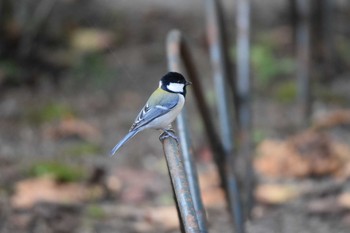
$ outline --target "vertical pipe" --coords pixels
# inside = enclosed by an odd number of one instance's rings
[[[190,191],[191,193],[194,206],[196,213],[196,215],[200,230],[201,233],[206,233],[208,232],[206,224],[206,215],[204,207],[202,201],[201,196],[195,164],[194,165],[191,143],[189,136],[188,127],[186,119],[185,120],[186,114],[186,109],[183,109],[181,114],[177,118],[177,124],[183,157],[185,170],[188,179]]]
[[[198,178],[195,165],[193,160],[192,147],[190,139],[189,132],[186,119],[186,108],[185,105],[181,113],[177,118],[177,123],[184,165],[194,206],[196,213],[196,217],[200,228],[200,232],[207,233],[206,218],[204,207],[202,201],[198,182]],[[173,30],[168,34],[167,41],[167,48],[168,67],[169,71],[173,71],[182,73],[181,64],[183,63],[182,61],[181,44],[183,43],[180,31]]]
[[[323,42],[324,54],[325,76],[325,80],[330,82],[331,78],[331,77],[334,72],[334,34],[333,28],[334,14],[334,0],[323,0],[322,11],[323,19],[322,32]]]
[[[245,101],[239,105],[242,107],[246,102],[250,100],[250,85],[251,87],[250,80],[250,0],[237,0],[236,22],[237,32],[237,80],[238,94],[241,101]],[[250,118],[249,116],[244,123],[246,126]]]
[[[296,36],[297,48],[297,62],[298,102],[298,107],[300,115],[301,125],[305,127],[309,123],[311,111],[311,98],[310,75],[310,16],[311,0],[296,0],[299,21],[298,23]]]
[[[227,72],[227,61],[225,57],[225,53],[224,49],[222,32],[219,27],[220,23],[219,17],[218,15],[219,11],[218,0],[206,0],[207,29],[207,33],[210,50],[210,55],[213,71],[214,83],[216,91],[219,123],[221,138],[224,147],[227,152],[232,153],[234,148],[233,141],[232,119],[231,114],[232,106],[228,102],[228,92],[226,82],[229,78]]]
[[[201,86],[201,82],[199,77],[194,63],[189,49],[184,38],[182,36],[180,32],[176,30],[174,30],[168,34],[168,45],[167,43],[168,54],[175,54],[180,52],[183,64],[188,74],[188,76],[192,83],[191,90],[192,88],[195,97],[200,115],[202,118],[207,137],[214,155],[214,160],[217,166],[219,174],[221,184],[225,192],[228,203],[230,200],[227,189],[227,181],[225,167],[225,154],[220,138],[219,138],[210,113],[209,108],[206,102]],[[168,56],[168,62],[174,59],[177,57]]]
[[[233,128],[232,122],[235,122],[232,113],[233,108],[236,103],[236,98],[233,97],[233,104],[230,104],[228,100],[230,96],[227,87],[231,79],[228,74],[229,68],[225,45],[223,26],[222,13],[218,0],[207,0],[205,1],[207,21],[207,32],[210,50],[210,54],[213,71],[214,83],[216,91],[220,134],[225,154],[225,168],[227,180],[226,183],[229,199],[229,209],[233,218],[232,220],[235,226],[235,232],[244,232],[244,221],[242,214],[240,203],[240,196],[238,184],[235,173],[234,164],[235,162],[234,153],[235,155]],[[232,96],[235,96],[234,88],[232,88]]]
[[[198,222],[196,216],[196,212],[192,200],[190,189],[182,159],[180,155],[179,150],[178,144],[175,139],[169,137],[161,140],[163,147],[164,154],[166,159],[169,172],[176,198],[177,203],[179,208],[182,222],[185,233],[201,233]]]
[[[239,155],[245,162],[244,168],[245,198],[246,196],[245,204],[246,216],[249,216],[253,203],[253,193],[254,173],[252,167],[252,158],[251,151],[252,141],[251,137],[252,123],[251,96],[250,58],[250,0],[237,0],[236,11],[236,16],[237,38],[236,44],[237,50],[237,89],[239,101],[238,103],[239,109],[240,135],[240,142]]]

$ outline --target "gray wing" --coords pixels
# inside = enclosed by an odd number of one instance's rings
[[[140,112],[135,120],[134,124],[131,126],[130,131],[136,130],[146,125],[155,119],[167,113],[176,106],[179,100],[179,96],[175,94],[169,94],[171,95],[163,96],[162,100],[158,101],[158,103],[147,103]]]

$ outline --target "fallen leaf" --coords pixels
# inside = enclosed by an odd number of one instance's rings
[[[254,166],[257,172],[263,176],[272,177],[304,177],[308,175],[310,169],[306,159],[299,156],[293,151],[288,147],[284,141],[272,140],[265,140],[257,147],[257,154],[256,158],[254,162]]]
[[[71,37],[71,43],[72,47],[83,52],[90,52],[101,51],[111,47],[115,39],[112,32],[100,29],[96,29],[85,28],[81,29],[78,29],[74,31]]]
[[[89,188],[77,183],[57,183],[53,178],[49,177],[44,177],[29,179],[24,180],[17,183],[15,187],[15,195],[11,199],[11,205],[16,208],[22,209],[31,208],[36,204],[40,202],[50,202],[62,204],[70,204],[79,203],[83,201],[87,200],[91,197],[92,193],[90,192]]]
[[[225,205],[225,195],[221,187],[218,173],[214,166],[209,166],[206,170],[199,173],[199,181],[201,192],[203,204],[207,207],[216,207]]]
[[[309,175],[314,175],[318,176],[329,175],[335,172],[341,168],[341,162],[336,152],[333,148],[333,142],[326,134],[317,132],[312,130],[308,130],[290,138],[287,142],[291,149],[301,157],[305,158],[309,166]]]
[[[177,212],[176,207],[172,206],[162,206],[164,207],[160,207],[149,209],[146,213],[146,219],[153,224],[153,223],[161,225],[164,230],[167,231],[178,229],[179,225],[178,215]]]
[[[350,149],[349,145],[342,143],[334,143],[334,145],[333,147],[340,160],[342,165],[343,165],[342,168],[337,171],[336,171],[334,175],[338,178],[345,180],[349,178],[350,178]]]
[[[348,163],[345,163],[341,170],[339,170],[336,174],[335,172],[335,177],[339,179],[340,180],[345,180],[349,178],[350,178],[350,162],[346,162]]]
[[[332,140],[325,134],[310,130],[307,130],[283,141],[273,140],[265,140],[257,147],[257,156],[254,162],[254,167],[258,173],[264,176],[278,178],[276,177],[301,178],[311,176],[318,176],[335,175],[341,172],[345,165],[344,161],[349,159],[349,154],[350,149]]]
[[[258,201],[263,203],[266,204],[274,204],[274,205],[286,203],[287,202],[298,197],[300,193],[299,192],[296,187],[290,185],[268,184],[262,184],[257,187],[255,191],[255,196]]]
[[[202,199],[204,206],[209,207],[207,208],[220,207],[226,205],[225,194],[222,188],[217,187],[212,189],[203,191],[202,194]]]
[[[83,140],[91,141],[95,141],[99,139],[100,137],[100,131],[89,123],[85,122],[85,121],[73,118],[69,117],[71,118],[66,118],[62,120],[56,124],[45,127],[43,132],[44,136],[53,139],[76,138],[85,139]]]
[[[348,144],[340,143],[333,143],[333,148],[338,157],[345,163],[349,163],[350,161],[350,148]]]
[[[350,192],[348,191],[349,192],[345,192],[341,194],[338,198],[338,204],[342,207],[346,209],[350,210]]]
[[[106,183],[107,187],[110,191],[115,192],[115,193],[120,192],[120,191],[122,187],[122,182],[118,177],[114,176],[109,176],[108,178],[107,176]]]
[[[154,230],[154,225],[149,222],[145,221],[138,221],[133,224],[133,225],[135,232],[141,233],[146,232],[144,233],[154,232],[155,228]]]
[[[320,130],[318,129],[332,128],[341,125],[350,125],[350,110],[344,109],[340,110],[334,111],[328,114],[317,120],[316,121],[314,125],[314,128]]]

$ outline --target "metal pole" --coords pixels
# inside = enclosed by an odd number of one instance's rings
[[[334,8],[335,2],[332,0],[323,0],[322,8],[323,22],[322,34],[323,40],[324,57],[323,61],[325,66],[325,80],[330,80],[333,78],[331,78],[334,73],[335,56],[334,43],[334,22],[333,24],[334,18]]]
[[[175,50],[168,53],[176,53],[180,52],[185,67],[189,77],[192,83],[191,90],[193,91],[199,111],[203,121],[205,130],[209,140],[209,142],[213,151],[216,156],[214,157],[221,159],[224,163],[224,150],[220,139],[217,134],[210,112],[209,108],[207,104],[201,87],[201,83],[191,55],[188,47],[185,40],[179,31],[174,30],[169,33],[168,38],[168,50]],[[223,171],[223,168],[219,166],[218,169]]]
[[[177,125],[182,152],[184,163],[185,171],[188,179],[190,191],[191,192],[197,219],[201,233],[206,233],[208,232],[206,224],[207,224],[206,215],[202,200],[199,186],[198,177],[195,165],[193,158],[192,149],[191,143],[188,130],[188,125],[186,119],[187,113],[186,109],[183,109],[181,114],[177,118]]]
[[[227,88],[226,81],[230,79],[228,76],[228,69],[227,60],[225,54],[226,52],[223,44],[224,40],[223,31],[220,18],[220,9],[218,1],[214,0],[206,0],[207,32],[208,41],[209,43],[210,55],[213,71],[214,82],[216,91],[218,112],[219,116],[219,124],[222,142],[225,150],[230,153],[232,152],[234,147],[233,140],[232,119],[231,114],[232,106],[229,104],[228,99],[229,94]]]
[[[210,54],[213,70],[214,82],[216,91],[219,123],[221,139],[225,153],[225,167],[229,200],[229,209],[233,217],[233,221],[235,224],[236,232],[244,232],[244,221],[240,204],[240,196],[238,184],[235,173],[235,168],[234,166],[235,162],[234,153],[235,155],[233,128],[232,122],[234,122],[231,111],[234,107],[237,111],[237,101],[235,89],[235,85],[231,85],[232,89],[233,104],[228,103],[229,93],[227,88],[232,80],[230,77],[229,72],[227,50],[225,46],[225,39],[222,15],[222,11],[219,5],[219,2],[215,0],[207,0],[205,1],[207,21],[207,31],[210,50]]]
[[[237,39],[236,43],[237,51],[237,89],[239,100],[238,104],[239,108],[240,136],[240,145],[239,154],[245,162],[244,166],[245,170],[244,182],[245,186],[245,198],[246,196],[245,204],[246,216],[249,216],[253,205],[254,173],[252,167],[252,157],[251,153],[252,141],[251,135],[252,125],[251,92],[250,62],[250,0],[237,0],[236,15]]]
[[[212,118],[201,87],[201,83],[191,55],[188,47],[185,40],[182,36],[180,31],[176,30],[172,30],[168,35],[167,45],[168,55],[168,59],[169,61],[178,59],[176,55],[180,53],[183,63],[188,74],[188,76],[192,83],[191,90],[193,90],[197,105],[204,124],[204,128],[208,137],[209,142],[214,154],[214,159],[218,169],[221,183],[227,195],[227,182],[225,168],[225,153],[221,142],[216,131]],[[228,201],[229,199],[228,195],[227,197]]]
[[[200,228],[196,216],[196,212],[192,200],[190,189],[182,159],[180,155],[179,150],[178,144],[175,139],[169,137],[161,140],[163,147],[164,154],[166,159],[169,172],[179,209],[182,221],[183,227],[186,233],[201,233]]]
[[[311,4],[310,0],[296,0],[296,4],[298,15],[298,23],[296,35],[297,49],[297,68],[298,90],[298,106],[300,114],[301,122],[304,127],[309,123],[311,110],[311,99],[310,76],[310,12]]]
[[[182,152],[182,156],[184,161],[184,165],[194,206],[196,213],[196,217],[200,228],[200,232],[204,233],[208,232],[206,224],[206,216],[202,201],[198,182],[198,178],[195,165],[193,161],[192,147],[190,139],[188,127],[186,119],[186,108],[184,107],[181,114],[177,118],[177,124]],[[181,47],[181,40],[182,39],[175,41],[179,43],[174,44],[173,37],[181,38],[181,33],[178,31],[172,31],[168,34],[167,41],[167,49],[168,67],[169,71],[173,71],[182,73],[181,64],[182,64]]]

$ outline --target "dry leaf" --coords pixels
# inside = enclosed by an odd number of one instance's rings
[[[350,110],[346,110],[344,109],[342,110],[334,111],[330,113],[315,122],[314,127],[316,129],[321,129],[330,128],[341,125],[350,125]]]
[[[261,143],[257,149],[257,156],[254,162],[254,167],[258,173],[264,176],[277,178],[277,177],[300,178],[310,176],[316,176],[335,175],[341,173],[342,169],[344,169],[346,160],[350,161],[350,149],[346,146],[333,141],[324,134],[309,130],[296,135],[284,141],[270,140],[266,140]]]
[[[78,138],[90,141],[95,141],[99,139],[100,138],[100,134],[99,130],[90,124],[82,120],[77,119],[73,118],[66,118],[61,121],[57,124],[52,126],[49,126],[44,129],[44,136],[54,139],[71,138]]]
[[[291,200],[298,197],[300,193],[299,192],[296,188],[296,187],[289,185],[267,184],[262,184],[257,187],[255,191],[255,196],[259,202],[261,202],[267,204],[282,204]]]
[[[220,185],[220,181],[218,173],[216,169],[212,166],[211,166],[204,172],[199,173],[199,180],[202,198],[203,202],[206,207],[214,207],[221,206],[225,205],[225,196],[223,191]]]
[[[138,221],[133,224],[133,225],[135,232],[140,233],[146,232],[145,233],[153,232],[155,231],[154,227],[155,226],[150,223],[151,222],[142,221]]]
[[[333,143],[330,138],[325,135],[325,134],[314,131],[308,130],[289,139],[288,144],[294,152],[295,152],[301,157],[306,159],[310,169],[309,175],[314,175],[319,176],[332,174],[341,168],[341,162],[336,152],[333,148]]]
[[[78,29],[73,32],[71,39],[71,43],[74,48],[79,50],[83,52],[91,52],[104,50],[112,46],[114,39],[113,33],[109,31],[98,29]]]
[[[208,190],[204,190],[206,191],[202,192],[202,200],[204,205],[209,208],[218,207],[224,206],[226,204],[225,195],[223,189],[222,189],[218,187]]]
[[[346,209],[350,210],[350,192],[345,192],[341,194],[338,198],[338,202],[340,206]]]
[[[339,170],[334,174],[337,178],[344,179],[350,178],[350,149],[349,145],[341,143],[334,143],[333,146],[334,150],[339,158],[340,161],[343,165],[341,169]]]
[[[257,156],[254,162],[254,167],[258,173],[268,177],[303,177],[309,174],[309,165],[305,159],[295,154],[291,149],[287,147],[286,143],[282,141],[272,140],[266,140],[261,143],[257,149]]]
[[[107,176],[106,183],[107,187],[110,191],[115,192],[115,193],[120,192],[120,191],[122,187],[122,182],[118,177],[114,176],[109,176],[108,178]]]
[[[15,194],[11,200],[11,204],[16,208],[29,208],[33,207],[36,203],[41,202],[49,202],[65,204],[78,203],[87,199],[90,194],[87,188],[79,184],[71,183],[58,183],[54,181],[52,177],[43,177],[39,178],[36,178],[24,180],[17,183],[15,189]]]
[[[163,206],[165,207],[160,207],[149,209],[146,213],[146,218],[149,222],[161,225],[164,230],[167,231],[178,229],[179,225],[178,215],[177,212],[176,207],[172,206]]]

